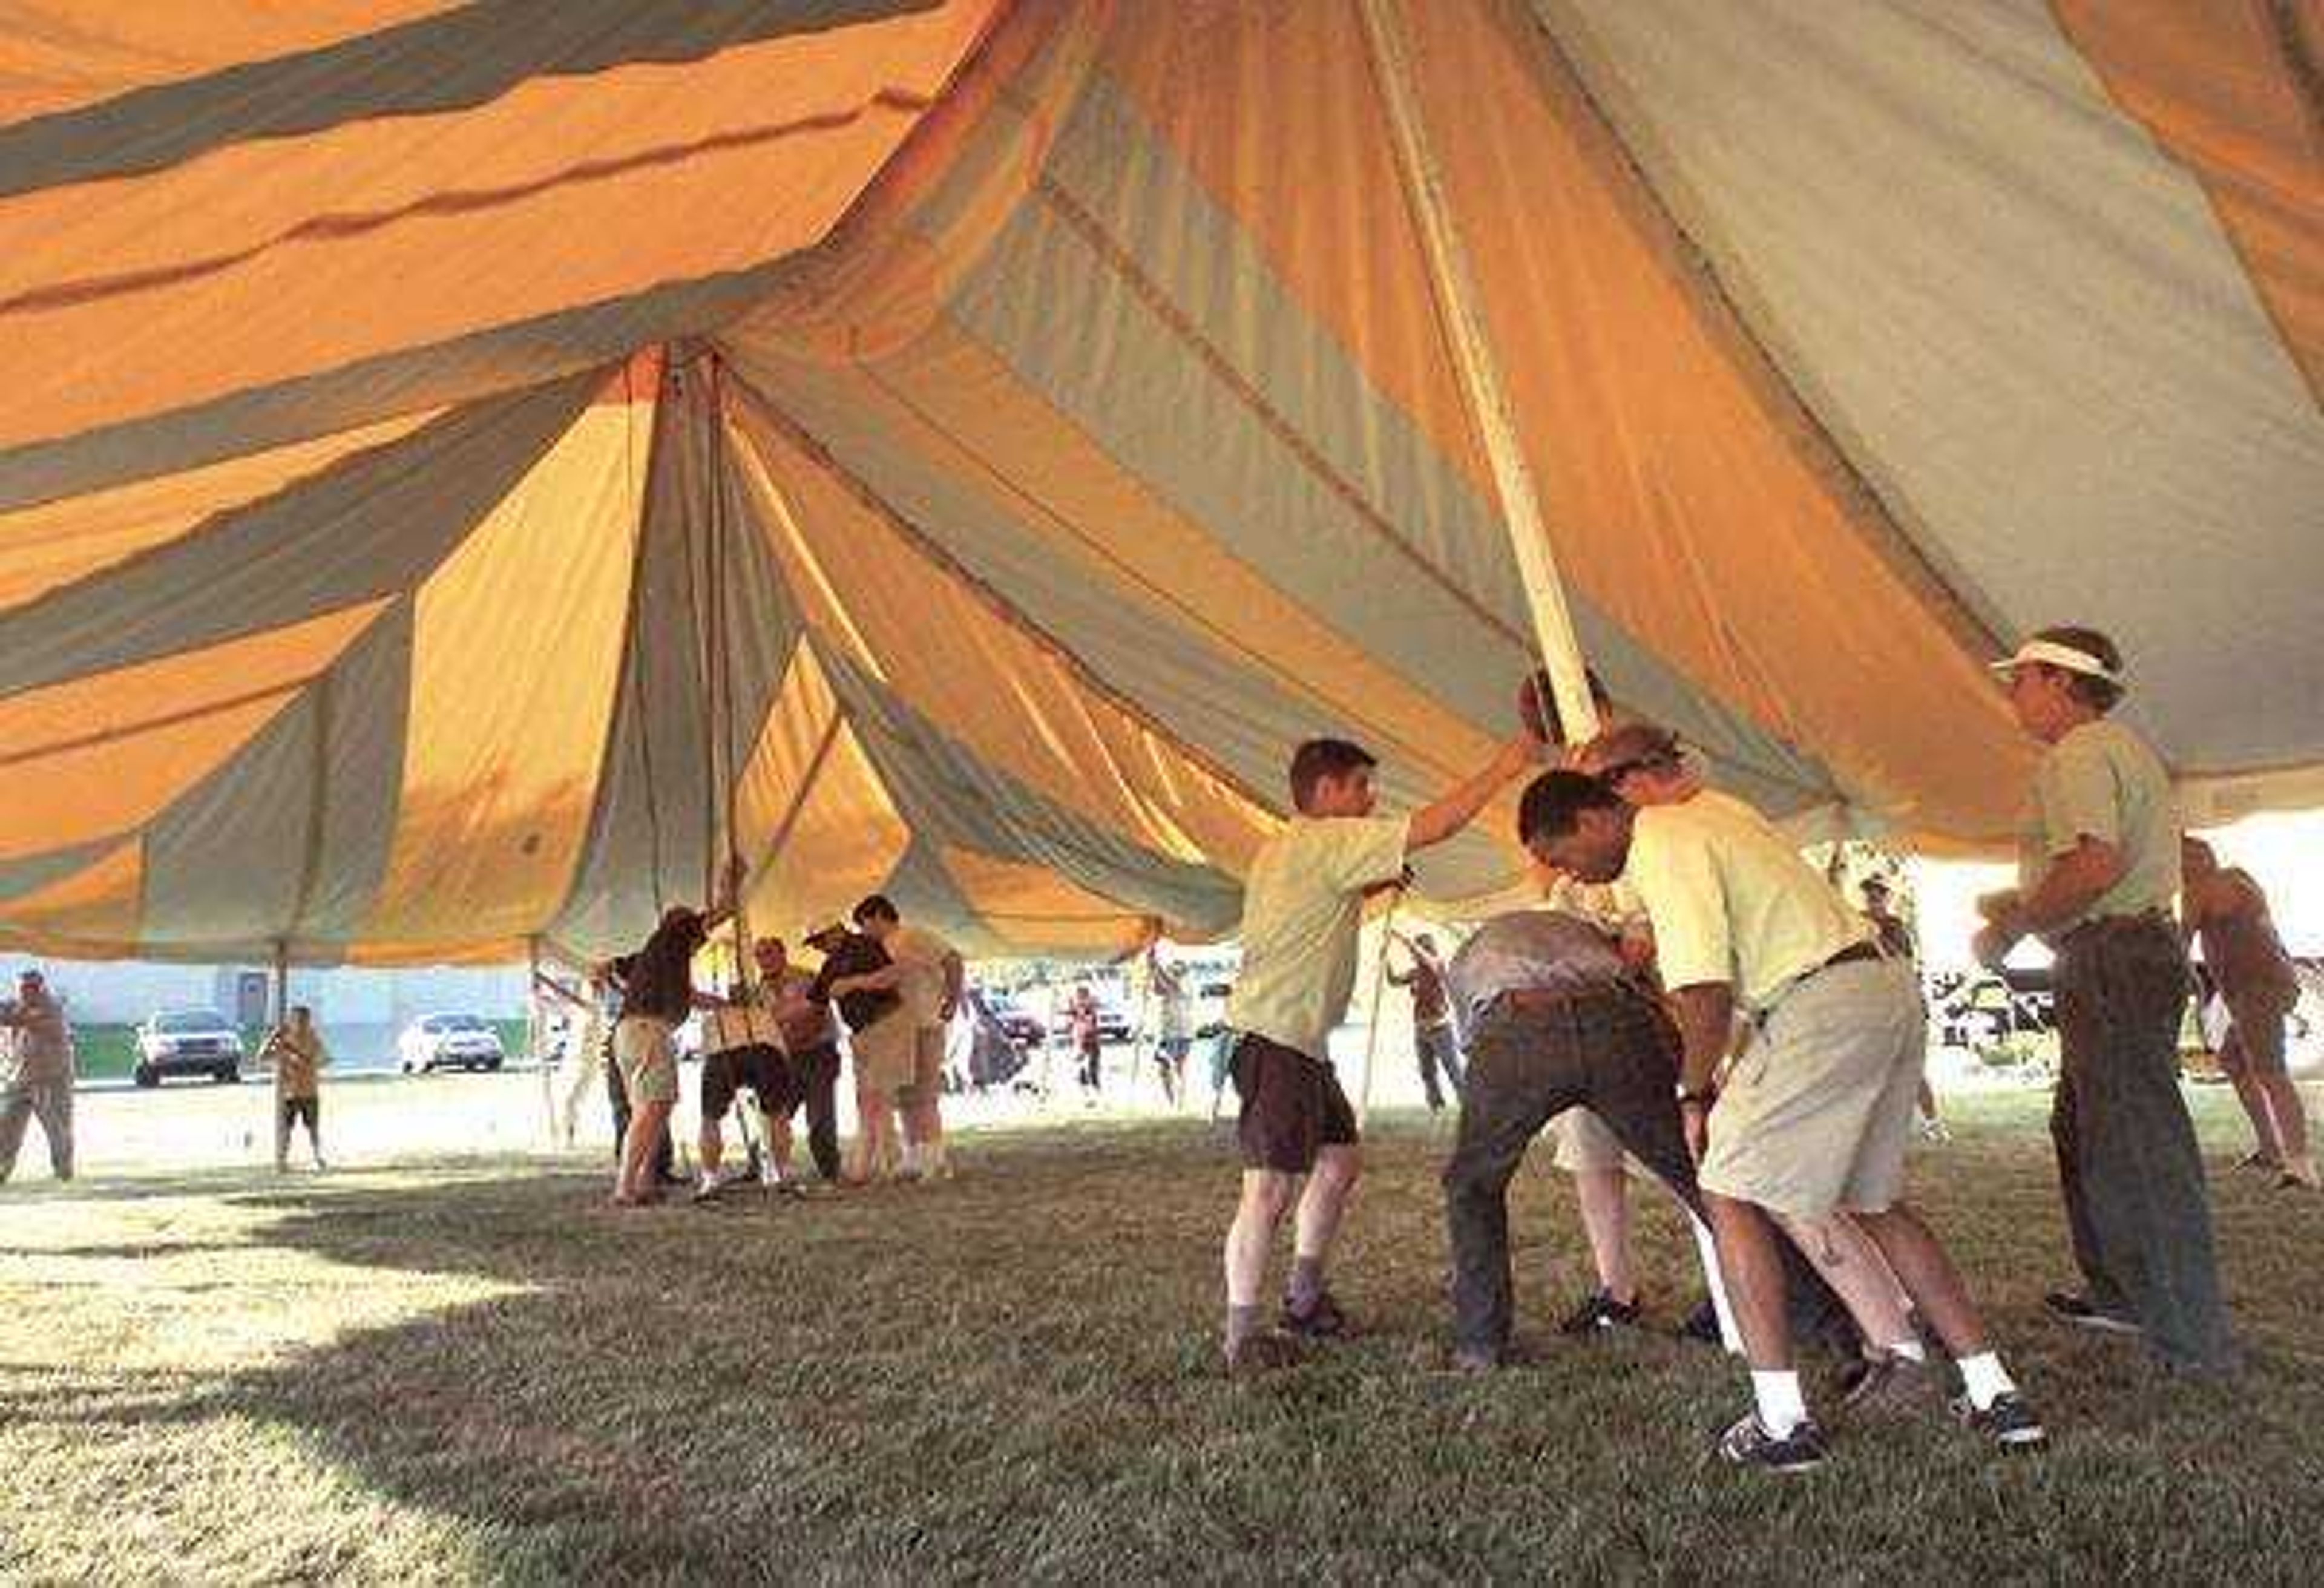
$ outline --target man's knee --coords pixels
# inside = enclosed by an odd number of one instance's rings
[[[1245,1213],[1271,1225],[1280,1221],[1293,1202],[1298,1177],[1284,1171],[1267,1169],[1250,1169],[1244,1174],[1240,1205]]]

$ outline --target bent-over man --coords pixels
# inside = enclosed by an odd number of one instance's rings
[[[1678,1101],[1750,1366],[1755,1405],[1719,1441],[1723,1458],[1783,1473],[1811,1470],[1828,1459],[1825,1441],[1805,1404],[1794,1361],[1775,1214],[1810,1228],[1837,1210],[1849,1211],[1958,1362],[1966,1392],[1954,1409],[1973,1427],[2006,1448],[2041,1443],[2045,1431],[1987,1343],[1983,1323],[1945,1251],[1903,1196],[1904,1150],[1925,1050],[1922,1005],[1908,970],[1881,957],[1861,920],[1782,836],[1739,801],[1703,797],[1665,806],[1631,806],[1602,778],[1558,771],[1537,779],[1523,798],[1520,828],[1527,847],[1542,861],[1595,882],[1627,876],[1646,909],[1683,1043]],[[1749,1016],[1752,1037],[1721,1083],[1739,1010]]]

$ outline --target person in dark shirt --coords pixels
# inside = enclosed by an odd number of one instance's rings
[[[806,942],[824,953],[824,962],[807,994],[812,1002],[836,1006],[847,1029],[855,1076],[859,1131],[850,1147],[843,1178],[849,1184],[862,1184],[884,1174],[899,1157],[896,1102],[899,1089],[910,1083],[917,1033],[916,1025],[899,992],[862,984],[862,980],[886,969],[893,963],[883,946],[873,937],[834,924],[807,936]]]
[[[653,933],[636,953],[613,962],[609,968],[621,992],[620,1016],[613,1031],[613,1058],[632,1112],[622,1132],[621,1159],[613,1200],[621,1206],[657,1201],[661,1192],[652,1162],[678,1095],[678,1083],[675,1033],[698,1002],[715,1007],[715,999],[698,998],[692,984],[691,962],[712,931],[733,913],[732,900],[743,877],[739,856],[727,869],[724,897],[707,912],[676,905],[666,910]]]

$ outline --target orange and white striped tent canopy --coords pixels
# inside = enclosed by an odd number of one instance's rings
[[[0,2],[0,941],[48,953],[383,961],[507,958],[537,938],[590,953],[632,939],[732,848],[750,861],[753,921],[783,930],[879,887],[975,950],[1092,953],[1231,928],[1248,856],[1283,812],[1287,746],[1333,731],[1377,750],[1390,805],[1414,802],[1487,758],[1530,659],[1526,599],[1435,303],[1358,1],[664,0]],[[1589,658],[1623,705],[1676,725],[1740,793],[1932,841],[1990,843],[2009,832],[2030,758],[1982,664],[2033,627],[2070,619],[2108,628],[2132,659],[2131,717],[2162,746],[2198,817],[2317,798],[2324,774],[2324,138],[2317,7],[2258,0],[1403,1],[1415,84]],[[1436,899],[1489,893],[1517,869],[1504,812],[1423,866]]]

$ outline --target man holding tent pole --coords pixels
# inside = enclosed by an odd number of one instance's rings
[[[1237,1212],[1228,1230],[1223,1251],[1227,1294],[1223,1353],[1230,1371],[1261,1364],[1268,1355],[1260,1297],[1276,1231],[1296,1201],[1295,1254],[1281,1322],[1294,1334],[1323,1338],[1343,1333],[1347,1323],[1324,1284],[1330,1250],[1361,1167],[1355,1115],[1328,1059],[1328,1038],[1353,992],[1362,907],[1368,893],[1401,878],[1408,854],[1453,836],[1536,758],[1543,743],[1526,731],[1508,741],[1489,765],[1410,817],[1375,817],[1371,754],[1351,743],[1325,737],[1299,745],[1287,776],[1296,815],[1259,849],[1247,879],[1240,934],[1244,958],[1226,1020],[1239,1037],[1231,1066],[1240,1103],[1238,1134],[1244,1168]]]
[[[697,1004],[715,1008],[716,1001],[694,991],[691,962],[712,931],[733,914],[733,900],[744,874],[740,856],[729,864],[724,898],[706,912],[678,905],[666,910],[655,931],[637,953],[616,964],[622,992],[621,1013],[613,1032],[613,1057],[632,1110],[621,1143],[619,1169],[612,1199],[616,1205],[634,1206],[659,1198],[652,1159],[678,1097],[678,1079],[675,1032]]]

